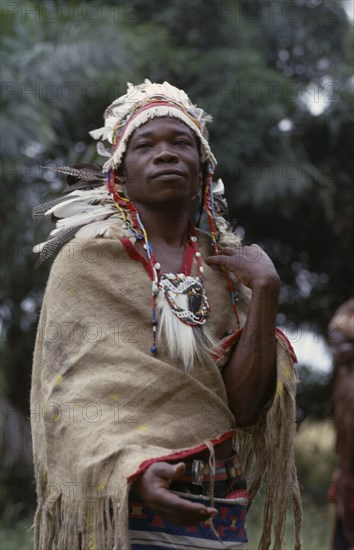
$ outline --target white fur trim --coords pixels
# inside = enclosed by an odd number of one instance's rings
[[[198,359],[202,361],[204,357],[210,354],[211,350],[215,349],[217,345],[217,341],[208,332],[203,329],[203,326],[193,327],[181,321],[173,312],[162,292],[160,292],[156,301],[156,310],[158,321],[157,343],[162,342],[166,345],[171,357],[180,360],[186,373],[190,373],[193,369],[196,360]],[[188,309],[188,297],[183,294],[175,294],[174,299],[177,305],[184,309]]]

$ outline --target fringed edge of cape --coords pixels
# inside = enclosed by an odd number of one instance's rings
[[[40,468],[37,472],[37,483],[38,497],[38,503],[34,521],[34,549],[39,550],[71,550],[82,548],[89,550],[130,550],[130,545],[128,523],[128,501],[130,485],[126,482],[120,485],[116,494],[83,498],[79,500],[59,493],[50,495],[50,484],[47,485],[45,471]]]
[[[301,550],[300,534],[302,519],[302,509],[300,491],[296,469],[294,453],[294,439],[296,428],[296,418],[295,399],[297,378],[296,371],[291,366],[294,357],[292,347],[284,344],[284,335],[277,332],[277,339],[283,353],[287,355],[288,361],[282,365],[278,366],[278,377],[276,390],[273,402],[270,408],[266,409],[256,425],[249,430],[236,430],[235,438],[244,473],[249,484],[249,509],[260,490],[264,490],[263,527],[258,550],[282,549],[288,506],[292,507],[294,522],[294,550]]]

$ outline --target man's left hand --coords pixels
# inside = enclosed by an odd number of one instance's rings
[[[265,287],[272,288],[279,291],[280,285],[280,279],[272,261],[259,245],[253,244],[250,246],[239,246],[235,248],[227,247],[222,248],[219,255],[211,256],[205,260],[210,265],[218,265],[235,274],[242,284],[252,289],[259,287]]]

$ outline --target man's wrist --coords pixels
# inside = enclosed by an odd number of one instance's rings
[[[253,292],[261,291],[263,292],[267,292],[277,297],[279,296],[281,284],[280,279],[277,275],[273,277],[261,278],[256,279],[251,283],[250,287]]]

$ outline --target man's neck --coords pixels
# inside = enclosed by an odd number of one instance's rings
[[[180,209],[173,210],[169,208],[152,210],[142,207],[138,208],[140,216],[146,230],[149,241],[154,245],[166,245],[171,248],[176,248],[176,249],[184,247],[189,235],[189,212],[186,210],[181,211]]]

